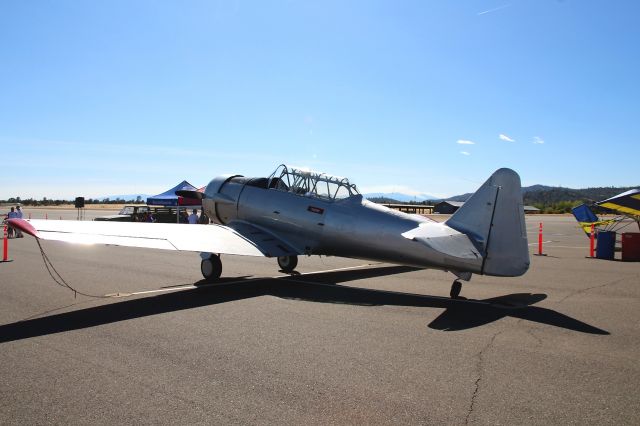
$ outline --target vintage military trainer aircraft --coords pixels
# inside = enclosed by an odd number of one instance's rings
[[[89,244],[103,244],[201,252],[201,272],[206,280],[213,281],[222,276],[221,254],[275,257],[282,271],[291,273],[297,265],[299,255],[325,255],[372,260],[417,267],[435,268],[451,272],[457,276],[451,288],[451,297],[458,297],[461,290],[461,280],[469,281],[473,273],[496,276],[521,276],[530,266],[519,175],[510,169],[498,169],[458,211],[445,222],[440,223],[421,216],[398,212],[365,200],[354,185],[347,179],[281,165],[268,178],[250,178],[239,175],[220,176],[210,182],[203,193],[186,191],[177,195],[202,198],[204,212],[215,222],[211,225],[156,224],[117,222],[90,222],[10,219],[10,225],[40,239]]]

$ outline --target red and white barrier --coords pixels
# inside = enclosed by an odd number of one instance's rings
[[[539,224],[538,243],[538,253],[535,255],[541,256],[545,256],[547,255],[543,253],[543,224],[541,221]]]
[[[541,221],[539,224],[539,231],[538,246],[539,244],[538,251],[538,255],[543,255],[543,224]]]

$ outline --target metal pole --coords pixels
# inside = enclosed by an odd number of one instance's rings
[[[8,227],[5,223],[4,228],[4,232],[3,251],[3,262],[6,262],[8,259]]]
[[[593,258],[594,256],[595,236],[595,224],[592,223],[591,225],[590,238],[590,257]]]

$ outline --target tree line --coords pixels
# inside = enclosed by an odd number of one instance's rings
[[[599,187],[580,189],[557,187],[534,186],[534,187],[523,188],[523,201],[525,205],[530,205],[539,209],[541,213],[570,213],[572,208],[584,203],[589,204],[609,198],[624,192],[639,187]],[[24,199],[14,197],[7,200],[0,200],[4,204],[21,204],[27,206],[56,206],[74,203],[74,200],[56,199],[50,199],[43,197],[40,201],[32,198]],[[136,199],[108,198],[97,199],[85,198],[85,205],[98,204],[121,204],[130,203],[141,204],[147,201],[138,195]],[[370,197],[370,201],[380,203],[412,204],[421,205],[433,205],[444,200],[411,201],[403,202],[391,198],[381,197]],[[471,194],[465,194],[464,200],[459,196],[449,198],[448,200],[466,201]]]
[[[57,206],[61,205],[74,204],[75,200],[57,199],[50,199],[44,196],[42,199],[38,200],[32,198],[24,199],[20,197],[13,197],[6,200],[0,200],[0,203],[5,204],[19,204],[27,206]],[[140,195],[135,199],[131,199],[113,198],[115,199],[107,198],[97,199],[89,198],[85,198],[85,205],[98,204],[124,204],[128,203],[137,204],[142,204],[147,202]]]
[[[529,191],[523,194],[523,201],[525,205],[531,205],[539,209],[543,213],[570,213],[571,209],[579,205],[584,204],[591,205],[597,201],[602,201],[629,190],[636,187],[599,187],[580,189],[575,189],[559,187],[537,191]]]
[[[631,189],[637,188],[640,186],[630,187],[596,187],[581,189],[575,189],[560,187],[551,187],[539,185],[533,185],[535,186],[523,188],[523,201],[524,205],[534,206],[539,209],[541,213],[553,214],[570,213],[572,208],[582,204],[586,204],[591,205],[597,201],[601,201],[607,199]],[[433,205],[445,200],[431,200],[419,202],[414,201],[404,202],[385,197],[372,197],[368,200],[378,203],[391,204],[397,203],[402,204]],[[469,193],[453,197],[448,198],[447,201],[465,201],[473,194]],[[597,212],[601,210],[597,207],[592,208]]]

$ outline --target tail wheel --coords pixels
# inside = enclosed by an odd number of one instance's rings
[[[278,264],[282,271],[288,273],[293,271],[296,267],[298,263],[298,259],[296,255],[292,256],[281,256],[277,258]]]
[[[450,297],[453,299],[457,299],[459,296],[462,288],[462,284],[459,280],[455,280],[452,285],[450,292]]]
[[[212,254],[211,256],[201,261],[201,271],[203,276],[206,281],[211,282],[215,281],[220,278],[222,270],[222,265],[219,255]]]

